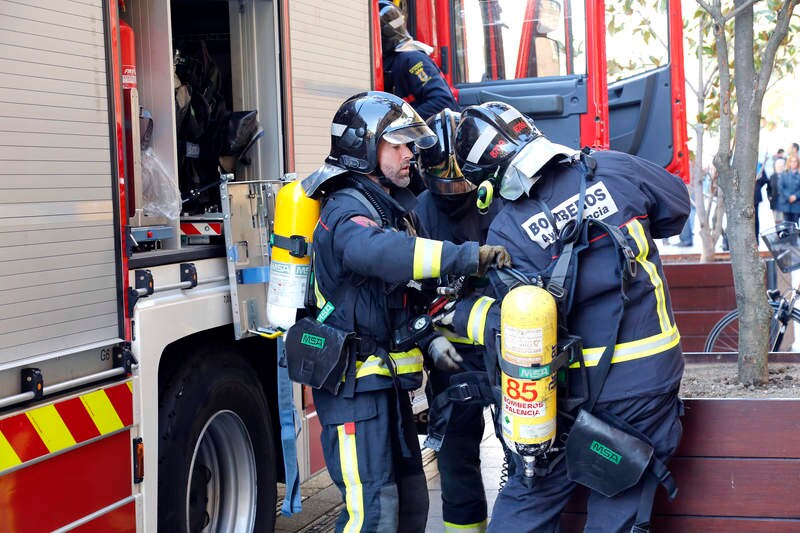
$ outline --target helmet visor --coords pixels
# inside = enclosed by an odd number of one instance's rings
[[[440,164],[427,167],[422,170],[421,176],[428,189],[435,194],[448,196],[466,193],[476,189],[476,185],[464,177],[461,172],[456,161],[454,154],[450,154],[448,158]]]
[[[404,144],[413,143],[421,149],[428,149],[434,146],[437,140],[436,135],[432,132],[428,126],[423,123],[416,125],[410,126],[388,132],[383,135],[382,139],[394,144]]]
[[[394,144],[402,144],[415,143],[420,149],[428,149],[434,146],[437,141],[437,137],[412,107],[408,103],[404,103],[401,110],[401,114],[390,123],[385,130],[382,139]]]

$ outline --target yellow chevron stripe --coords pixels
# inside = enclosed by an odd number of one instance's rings
[[[0,432],[0,471],[2,471],[22,463],[20,459],[2,432]]]
[[[132,387],[132,381],[128,381],[126,384],[129,389],[129,390],[131,393],[133,392]]]
[[[47,405],[25,413],[28,418],[46,446],[51,453],[67,448],[76,444],[76,442],[54,405]]]
[[[122,428],[123,424],[121,420],[109,399],[104,390],[99,390],[79,397],[88,413],[94,422],[100,434],[106,434]]]

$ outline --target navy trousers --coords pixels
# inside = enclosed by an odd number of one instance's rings
[[[528,532],[553,533],[558,531],[559,516],[576,485],[567,479],[565,461],[560,461],[552,473],[545,477],[535,478],[532,489],[526,488],[521,477],[522,466],[516,455],[517,467],[496,500],[488,529],[489,533],[523,533]],[[649,437],[655,448],[655,456],[665,463],[674,452],[683,433],[679,416],[682,410],[679,398],[675,392],[654,397],[642,397],[598,404],[598,407],[623,419]],[[612,498],[607,498],[591,490],[587,504],[587,520],[584,531],[598,533],[629,532],[634,524],[642,489],[642,482]]]
[[[408,394],[401,390],[399,397],[393,388],[354,394],[353,399],[334,396],[322,390],[313,390],[315,404],[322,427],[321,438],[324,457],[330,476],[341,492],[345,506],[336,523],[336,532],[397,532],[424,533],[428,511],[428,496],[425,476]],[[403,457],[401,439],[405,441],[405,448],[411,452],[411,457]]]
[[[437,457],[441,486],[443,519],[446,532],[455,531],[462,533],[484,532],[487,513],[487,505],[481,471],[480,446],[484,430],[483,406],[476,404],[454,404],[452,413],[442,445]],[[429,374],[431,390],[430,399],[447,388],[452,374],[433,368]]]

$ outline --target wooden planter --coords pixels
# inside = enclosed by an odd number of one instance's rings
[[[800,399],[692,399],[685,401],[686,413],[683,419],[684,432],[680,447],[669,465],[679,490],[677,497],[673,502],[668,502],[662,488],[658,488],[651,523],[653,532],[722,533],[737,531],[752,533],[794,533],[800,531],[800,498],[796,497],[800,480]],[[587,491],[580,487],[562,514],[561,524],[563,533],[583,531]]]
[[[675,318],[681,338],[683,352],[702,352],[709,332],[721,317],[736,307],[731,262],[700,263],[694,262],[684,262],[680,263],[664,263],[664,272],[669,288]]]

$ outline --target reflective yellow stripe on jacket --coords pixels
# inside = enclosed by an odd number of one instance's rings
[[[472,307],[468,318],[467,329],[467,335],[470,340],[481,345],[485,345],[484,340],[485,324],[488,313],[491,306],[495,301],[495,299],[487,296],[482,296],[476,300]]]
[[[672,323],[667,306],[667,301],[665,293],[665,285],[658,272],[658,268],[648,259],[650,248],[645,231],[639,220],[635,219],[627,224],[628,231],[635,242],[638,250],[636,261],[648,276],[653,289],[653,295],[655,299],[655,311],[659,321],[660,333],[644,338],[615,345],[614,353],[611,360],[611,364],[639,359],[664,352],[676,346],[680,341],[680,336],[676,325]],[[584,362],[587,367],[597,366],[605,347],[584,348],[583,353]],[[580,365],[574,362],[569,368],[576,368]]]
[[[423,356],[420,348],[414,348],[406,352],[397,352],[389,353],[389,356],[394,363],[396,375],[417,373],[423,371]],[[383,360],[378,355],[370,355],[365,361],[356,361],[356,379],[372,375],[378,375],[388,377],[392,377],[391,371],[387,368]]]
[[[669,331],[660,333],[646,338],[615,345],[615,349],[611,362],[613,364],[639,359],[664,352],[676,346],[680,341],[680,336],[678,332],[677,327],[673,325]],[[583,349],[583,354],[584,362],[587,367],[592,367],[597,365],[606,347],[596,347]],[[579,363],[571,363],[570,368],[579,368]]]
[[[435,326],[436,332],[445,337],[453,344],[478,345],[478,343],[469,338],[465,337],[458,336],[455,332],[447,328]]]
[[[636,260],[647,274],[653,287],[653,290],[656,301],[656,310],[659,320],[660,328],[662,332],[667,332],[675,326],[671,324],[666,302],[665,286],[658,273],[657,267],[647,259],[649,255],[649,242],[645,233],[644,229],[639,220],[635,219],[627,225],[629,233],[633,238],[639,251]]]
[[[442,241],[433,240],[421,238],[416,238],[415,243],[413,261],[413,280],[438,278],[441,270],[441,261],[443,245]]]

